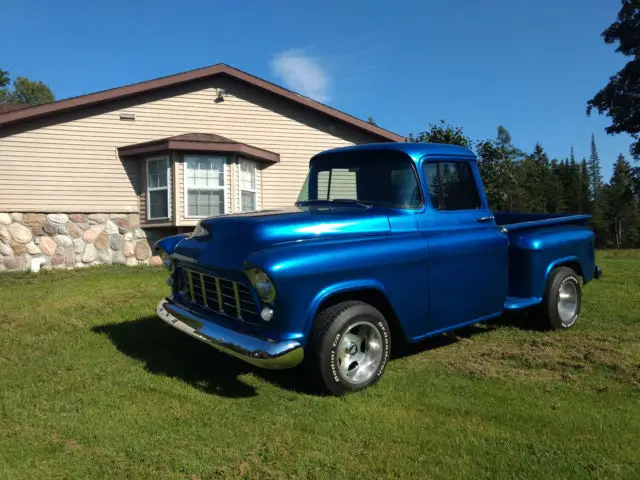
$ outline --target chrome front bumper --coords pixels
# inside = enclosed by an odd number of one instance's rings
[[[298,342],[290,341],[276,343],[237,332],[208,321],[188,310],[177,305],[167,297],[159,302],[156,308],[157,315],[164,321],[175,328],[213,347],[222,352],[241,359],[250,364],[267,369],[282,369],[291,368],[299,364],[303,358],[303,348]]]

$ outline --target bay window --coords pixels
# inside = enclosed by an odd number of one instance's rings
[[[147,169],[147,219],[151,220],[162,219],[168,219],[170,216],[170,179],[171,177],[169,157],[160,157],[158,158],[149,158],[146,163]]]
[[[247,212],[257,210],[256,193],[256,174],[257,166],[255,162],[242,159],[240,162],[240,200],[241,212]]]
[[[216,156],[191,155],[185,157],[185,178],[184,182],[185,188],[185,217],[205,217],[225,214],[225,173],[226,157]]]

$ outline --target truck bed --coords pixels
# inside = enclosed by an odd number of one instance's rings
[[[527,229],[543,227],[561,224],[569,224],[586,226],[588,221],[592,215],[582,214],[559,214],[537,213],[505,212],[493,213],[497,224],[503,227],[509,232]]]
[[[507,296],[504,306],[505,310],[512,310],[524,308],[540,303],[542,299],[547,277],[552,268],[557,265],[568,265],[584,278],[585,283],[591,280],[595,271],[595,259],[593,253],[593,233],[587,224],[591,216],[582,214],[543,214],[514,212],[505,213],[494,213],[496,223],[506,230],[509,238],[509,282]]]

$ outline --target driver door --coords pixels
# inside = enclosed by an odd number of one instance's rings
[[[430,259],[428,332],[432,333],[449,329],[502,313],[507,290],[508,278],[508,239],[496,223],[483,192],[482,185],[476,163],[466,158],[455,159],[447,158],[423,160],[422,169],[427,190],[426,195],[428,210],[419,218],[419,228],[428,241]]]

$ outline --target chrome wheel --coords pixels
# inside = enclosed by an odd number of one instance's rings
[[[569,277],[564,280],[560,286],[557,303],[558,314],[564,326],[569,326],[574,323],[577,317],[577,312],[579,307],[578,302],[578,292],[579,286],[576,279],[573,277]]]
[[[360,321],[348,327],[340,340],[337,352],[338,360],[338,370],[345,381],[354,384],[359,384],[367,382],[376,372],[382,360],[383,352],[383,344],[381,334],[379,330],[373,323],[366,321]]]

